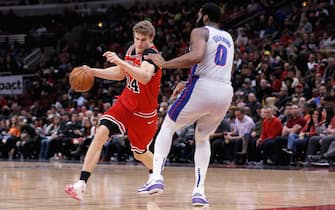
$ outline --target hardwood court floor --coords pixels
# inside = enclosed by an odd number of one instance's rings
[[[0,210],[59,210],[63,209],[80,210],[103,210],[108,209],[131,210],[191,210],[191,193],[193,185],[193,167],[167,167],[165,171],[165,192],[159,196],[153,198],[136,195],[136,189],[146,181],[147,177],[146,171],[141,165],[98,165],[88,184],[84,202],[79,202],[66,196],[63,190],[65,185],[72,182],[78,178],[81,164],[58,163],[54,162],[49,163],[31,162],[0,162]],[[294,209],[293,207],[330,205],[335,205],[335,173],[327,170],[304,171],[290,170],[268,170],[209,168],[207,182],[207,194],[211,206],[203,209],[219,210],[276,209],[288,207]],[[310,208],[313,209],[335,209],[329,206],[322,208]]]

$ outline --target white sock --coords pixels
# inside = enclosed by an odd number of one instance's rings
[[[197,141],[196,144],[194,159],[195,163],[195,183],[193,191],[193,194],[198,193],[204,194],[205,189],[204,188],[207,171],[210,159],[210,155],[211,153],[210,148],[210,144],[209,140],[205,140],[207,141]]]
[[[154,150],[153,175],[155,178],[160,179],[162,178],[162,170],[163,170],[166,159],[169,153],[172,141],[173,133],[174,135],[175,129],[174,131],[175,123],[167,116],[166,116],[159,132],[156,139],[155,144]]]

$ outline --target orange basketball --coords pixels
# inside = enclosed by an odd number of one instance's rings
[[[94,83],[94,76],[82,67],[75,67],[71,72],[69,76],[69,80],[71,88],[75,91],[78,92],[86,92],[91,89]]]

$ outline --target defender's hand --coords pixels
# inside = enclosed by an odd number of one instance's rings
[[[149,54],[145,56],[144,55],[145,59],[149,59],[153,61],[159,68],[162,68],[164,63],[165,63],[165,59],[159,54],[155,54],[149,53]]]

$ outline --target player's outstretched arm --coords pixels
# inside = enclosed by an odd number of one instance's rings
[[[119,81],[124,79],[125,77],[125,71],[118,67],[120,66],[115,66],[103,69],[97,68],[92,68],[88,66],[82,66],[88,70],[96,77],[109,80],[115,80]]]
[[[145,85],[146,84],[149,82],[154,74],[155,70],[155,66],[152,64],[146,61],[143,61],[140,67],[133,66],[121,59],[113,52],[106,52],[104,55],[107,59],[110,62],[114,63],[120,67],[120,68],[125,70],[127,72],[134,78],[139,82]]]
[[[208,34],[208,30],[201,28],[196,28],[192,30],[190,40],[190,48],[191,48],[190,52],[176,58],[166,61],[164,59],[161,55],[157,54],[148,54],[147,58],[152,60],[156,65],[162,68],[168,69],[179,68],[188,68],[200,62],[203,58],[205,54]]]

